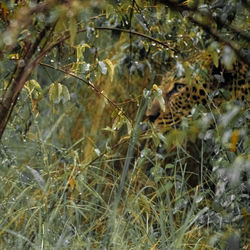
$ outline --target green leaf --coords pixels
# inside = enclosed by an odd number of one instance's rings
[[[109,76],[110,74],[111,81],[113,81],[114,71],[114,66],[112,62],[108,59],[106,59],[102,61],[104,62],[109,66],[110,70],[111,70]]]
[[[160,20],[162,19],[162,15],[165,11],[165,5],[161,4],[156,4],[155,9],[156,7],[156,17],[159,21]]]
[[[101,61],[98,61],[98,64],[100,68],[102,74],[105,75],[107,74],[107,68],[105,63]]]
[[[227,70],[231,70],[233,67],[233,63],[235,62],[236,58],[235,53],[229,46],[225,46],[223,50],[222,58],[221,60],[222,62],[225,66]]]
[[[212,52],[212,56],[213,62],[216,68],[218,68],[219,62],[219,56],[217,52],[215,50],[213,54]]]
[[[169,163],[165,165],[165,169],[169,169],[174,168],[174,164]]]
[[[55,27],[55,31],[56,33],[60,33],[64,31],[65,31],[66,27],[65,20],[66,20],[64,15],[61,15],[57,22]]]
[[[161,110],[164,112],[165,112],[165,107],[166,109],[165,105],[165,101],[163,97],[161,88],[159,88],[155,83],[153,86],[154,91],[155,89],[156,91],[156,98],[158,101],[160,105]]]
[[[191,84],[193,79],[192,76],[192,72],[190,66],[186,63],[183,64],[185,71],[185,79],[187,84]]]
[[[114,130],[118,130],[123,126],[121,125],[126,124],[126,119],[123,115],[121,110],[117,110],[115,111],[114,111],[112,115],[115,115],[116,116],[113,123],[112,128]]]
[[[110,4],[106,4],[106,18],[108,18],[111,14],[115,13],[115,11],[114,6]]]
[[[79,44],[76,48],[77,62],[79,62],[83,57],[83,55],[82,50],[80,45]]]
[[[63,85],[60,83],[52,83],[49,90],[49,97],[50,101],[57,104],[58,104],[61,100],[63,104],[64,103],[70,100],[70,95],[68,89],[65,85]]]
[[[73,46],[74,44],[75,39],[77,32],[77,23],[75,19],[75,18],[72,17],[69,22],[69,26],[70,38],[70,45]]]
[[[59,103],[61,99],[62,89],[62,85],[59,83],[53,83],[50,85],[49,94],[49,98],[51,102],[55,103]]]
[[[213,42],[209,45],[208,50],[210,53],[212,57],[213,62],[216,67],[218,67],[219,63],[219,53],[218,55],[219,47],[219,43],[217,42]]]
[[[40,101],[41,97],[42,99],[43,93],[42,89],[40,85],[36,80],[33,79],[28,81],[25,84],[25,86],[28,90],[31,95],[32,93],[32,95],[34,99],[39,99]]]
[[[70,100],[70,95],[68,89],[64,84],[62,87],[62,99],[63,103],[64,103]]]
[[[85,50],[86,46],[88,48],[92,48],[86,43],[82,44],[84,45],[78,45],[76,48],[77,58],[77,62],[81,61],[83,58],[83,54]]]

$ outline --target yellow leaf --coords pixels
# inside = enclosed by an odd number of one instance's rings
[[[78,45],[76,48],[77,58],[77,62],[78,62],[83,58],[83,54],[85,50],[86,46],[88,48],[92,48],[87,44],[86,43],[82,45]]]
[[[38,100],[42,99],[43,95],[42,89],[40,85],[36,80],[33,79],[25,82],[25,87],[29,92],[30,96],[32,94],[31,98],[32,96],[33,98]]]
[[[70,39],[70,43],[72,47],[74,44],[75,39],[77,32],[77,24],[75,18],[72,17],[70,20],[69,25]]]
[[[69,185],[70,183],[71,190],[73,190],[75,185],[75,179],[74,178],[70,178],[69,181]]]
[[[50,86],[49,93],[49,97],[50,101],[54,102],[55,103],[59,103],[61,99],[62,87],[63,86],[59,83],[52,83]]]
[[[157,91],[159,90],[159,87],[155,84],[153,84],[153,89]]]
[[[106,4],[106,11],[105,15],[106,13],[106,18],[108,18],[111,14],[115,13],[115,9],[114,9],[113,5],[109,4]]]
[[[70,95],[68,89],[64,84],[62,87],[62,94],[63,102],[66,102],[70,100]]]
[[[110,74],[111,81],[113,81],[114,71],[114,66],[112,62],[108,59],[106,59],[102,61],[105,62],[109,67],[111,71],[109,74]]]
[[[10,54],[9,57],[11,59],[19,59],[19,54]]]
[[[65,23],[65,20],[68,20],[66,19],[64,14],[62,14],[57,22],[55,27],[55,31],[56,33],[60,33],[64,31],[66,28],[67,27]]]
[[[236,150],[236,146],[238,142],[239,136],[239,132],[240,131],[237,130],[233,131],[231,139],[230,151],[233,152],[237,151]]]

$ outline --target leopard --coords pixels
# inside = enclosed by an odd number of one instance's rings
[[[163,99],[165,104],[163,109],[158,97],[154,99],[146,114],[150,122],[156,130],[162,132],[164,140],[156,145],[156,153],[163,152],[165,161],[163,165],[175,162],[177,158],[182,160],[178,164],[186,167],[188,171],[185,175],[190,187],[194,187],[201,183],[202,177],[206,174],[200,169],[201,161],[201,155],[206,159],[212,158],[214,152],[215,138],[209,137],[208,141],[202,141],[201,127],[197,128],[197,120],[193,116],[195,107],[200,106],[204,112],[220,119],[223,114],[223,106],[232,106],[237,105],[238,112],[249,109],[250,95],[250,72],[249,65],[236,59],[229,67],[225,65],[221,62],[219,54],[217,63],[213,57],[214,55],[208,52],[202,52],[184,60],[185,69],[191,68],[188,76],[175,74],[176,70],[172,69],[163,77],[160,85],[154,86],[154,90],[161,90]],[[206,172],[209,176],[212,172],[210,162],[206,161],[205,166]],[[212,129],[217,126],[212,122],[216,119],[211,119],[211,123],[207,126]],[[212,190],[216,189],[214,183],[208,183]],[[190,126],[185,127],[186,123],[181,123],[184,119],[189,122]],[[206,151],[204,154],[199,151],[205,145]],[[167,170],[169,176],[172,176],[171,170]],[[176,142],[174,135],[181,139]],[[181,151],[177,149],[180,145]],[[192,127],[191,121],[194,122]],[[249,125],[247,120],[247,126]],[[158,145],[164,145],[160,147]]]
[[[184,69],[188,70],[187,66],[191,67],[191,71],[186,74],[177,76],[175,69],[170,70],[163,78],[161,82],[158,86],[154,86],[153,90],[161,90],[165,105],[162,109],[162,102],[159,101],[159,97],[154,99],[152,104],[147,111],[147,117],[157,129],[164,132],[158,141],[154,139],[156,133],[153,130],[151,147],[155,145],[156,164],[154,162],[153,153],[150,159],[153,163],[153,167],[158,164],[161,165],[166,177],[170,180],[175,180],[177,184],[173,187],[177,190],[178,184],[182,189],[186,184],[187,194],[193,194],[191,190],[197,190],[200,188],[206,192],[208,199],[222,200],[221,190],[229,190],[224,188],[228,183],[226,175],[221,176],[222,170],[226,172],[226,166],[232,166],[221,161],[222,151],[225,157],[233,157],[227,161],[232,161],[235,150],[231,146],[228,150],[221,147],[222,144],[217,142],[218,134],[209,134],[218,130],[212,128],[215,124],[208,124],[208,129],[204,134],[208,131],[207,138],[198,129],[198,136],[191,140],[187,137],[188,133],[192,134],[194,130],[189,127],[185,127],[185,121],[194,121],[193,113],[198,104],[212,114],[218,111],[218,118],[223,115],[223,105],[232,107],[236,104],[239,111],[250,108],[250,72],[249,65],[236,59],[231,65],[224,65],[219,55],[216,62],[211,53],[204,53],[196,54],[194,58],[188,58],[184,59]],[[170,137],[178,132],[181,138],[186,137],[178,148],[176,145],[172,146],[173,137]],[[242,171],[241,173],[242,183],[250,175]],[[245,149],[241,151],[241,158],[248,157]],[[228,131],[235,128],[230,125]],[[184,185],[182,179],[183,177],[186,181]],[[196,130],[197,123],[193,123]],[[239,147],[245,143],[239,143]],[[176,193],[175,189],[172,193]]]
[[[211,53],[204,52],[192,57],[190,61],[187,58],[188,66],[192,69],[193,75],[189,75],[188,79],[182,76],[179,77],[174,74],[174,70],[170,71],[163,79],[159,87],[161,89],[163,98],[165,103],[165,110],[162,109],[158,99],[154,99],[150,108],[148,109],[146,114],[150,121],[154,123],[159,130],[166,130],[181,123],[184,117],[187,118],[191,116],[193,108],[197,105],[201,105],[211,110],[220,107],[221,104],[226,101],[233,100],[245,107],[249,108],[250,96],[250,73],[248,65],[237,60],[227,67],[220,61],[216,63]]]

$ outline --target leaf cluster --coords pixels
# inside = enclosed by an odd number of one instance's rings
[[[226,104],[221,114],[194,106],[193,123],[184,118],[179,129],[172,130],[166,135],[153,128],[152,124],[146,122],[144,114],[147,105],[156,95],[165,107],[158,86],[166,75],[185,76],[187,80],[209,71],[208,64],[189,59],[204,51],[210,52],[214,66],[222,64],[229,69],[236,60],[249,64],[249,26],[249,4],[245,1],[151,1],[133,0],[81,1],[77,0],[65,1],[50,0],[46,1],[25,0],[21,1],[1,1],[0,6],[0,158],[1,169],[0,245],[16,248],[67,248],[74,249],[87,248],[148,249],[201,248],[221,249],[231,242],[248,247],[249,214],[247,201],[249,197],[246,186],[249,181],[249,116],[248,111],[232,103]]]

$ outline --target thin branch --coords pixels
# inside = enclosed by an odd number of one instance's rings
[[[158,44],[162,45],[162,46],[167,48],[173,51],[178,52],[176,49],[172,48],[168,45],[167,44],[156,39],[152,37],[139,32],[134,31],[130,30],[122,29],[118,28],[102,27],[95,27],[96,30],[110,30],[122,32],[131,34],[145,38]]]
[[[131,34],[142,37],[161,45],[173,51],[178,52],[177,50],[170,47],[165,43],[158,40],[142,33],[141,33],[134,31],[124,29],[107,27],[95,27],[94,29],[98,30],[102,30],[117,31]],[[41,52],[35,60],[36,62],[40,63],[40,62],[46,54],[48,54],[51,50],[52,49],[61,43],[65,41],[70,38],[70,34],[69,31],[66,31],[64,36],[63,36],[49,46],[42,52]],[[82,33],[87,31],[87,29],[81,29],[76,33]]]
[[[123,111],[120,107],[116,104],[100,90],[98,88],[88,81],[87,81],[80,77],[70,72],[68,72],[60,68],[56,67],[53,66],[45,63],[40,62],[40,65],[53,69],[59,71],[63,73],[79,80],[83,82],[94,90],[97,94],[102,96],[103,97],[115,108],[121,112],[124,117],[126,117],[131,123],[131,120]]]
[[[160,3],[161,4],[166,5],[170,8],[177,11],[197,11],[197,6],[191,7],[185,4],[176,2],[177,1],[167,0],[156,0],[156,3]]]
[[[1,124],[0,138],[5,128],[7,123],[6,118],[9,119],[10,115],[3,114],[6,112],[11,112],[13,108],[9,109],[11,105],[15,106],[15,101],[23,85],[37,64],[41,63],[42,59],[55,47],[66,40],[70,38],[70,34],[68,30],[64,35],[55,42],[51,44],[46,48],[43,49],[32,62],[30,62],[32,55],[44,34],[40,35],[37,39],[34,45],[29,48],[25,57],[25,62],[26,64],[24,68],[18,69],[17,67],[18,73],[15,82],[8,93],[7,99],[0,104],[2,105],[1,116],[5,120],[4,124]],[[134,31],[116,28],[102,27],[96,27],[95,30],[107,30],[123,32],[143,37],[163,46],[175,51],[177,51],[171,48],[166,44],[158,40],[144,34]],[[84,82],[93,89],[100,95],[104,97],[111,104],[116,108],[130,121],[129,117],[111,100],[107,97],[98,89],[94,85],[75,75],[67,72],[61,69],[56,69],[78,79]],[[86,29],[81,29],[76,33],[86,32]],[[53,68],[53,66],[44,64],[44,66]]]
[[[213,29],[211,27],[204,24],[200,22],[192,17],[189,17],[189,20],[193,23],[199,26],[209,34],[213,36],[213,37],[219,41],[223,42],[224,43],[232,49],[236,54],[240,61],[244,62],[245,64],[249,65],[249,63],[247,59],[241,55],[240,51],[239,50],[233,43],[229,41],[219,34]]]
[[[50,8],[53,3],[53,0],[47,0],[46,2],[40,3],[28,9],[24,8],[26,7],[20,8],[17,12],[15,16],[15,22],[10,22],[10,23],[7,27],[5,32],[8,33],[12,34],[15,38],[14,41],[16,41],[17,37],[17,36],[19,33],[20,29],[25,30],[29,24],[30,25],[33,21],[33,16],[39,13],[43,13],[46,10]],[[16,43],[13,43],[13,44],[6,46],[6,47],[3,52],[6,53],[7,53],[12,50],[13,50],[16,45]]]
[[[33,55],[37,49],[37,48],[44,36],[46,32],[46,31],[50,29],[50,26],[46,26],[42,32],[38,35],[34,43],[32,44],[28,43],[27,46],[27,50],[22,60],[23,60],[22,64],[18,64],[16,68],[15,73],[16,77],[13,79],[9,89],[7,90],[3,100],[0,104],[0,140],[6,127],[17,100],[19,94],[28,78],[29,78],[32,72],[36,66],[37,65],[35,60],[31,62]]]
[[[223,36],[216,32],[216,30],[211,28],[212,27],[207,25],[203,23],[202,23],[193,17],[193,14],[192,15],[188,15],[188,19],[194,24],[200,27],[209,34],[217,40],[224,43],[232,49],[236,54],[240,61],[244,62],[244,63],[249,65],[249,61],[244,57],[241,54],[238,48],[231,42],[223,37]],[[180,4],[174,1],[170,0],[157,0],[157,2],[166,5],[170,8],[176,11],[188,11],[193,12],[191,13],[197,13],[204,16],[205,15],[212,22],[214,22],[218,24],[213,18],[211,14],[200,11],[197,7],[198,6],[192,7],[190,7],[186,5]],[[228,25],[224,25],[233,32],[238,34],[242,36],[242,38],[248,41],[249,41],[249,35],[240,31],[235,29],[235,28]]]

